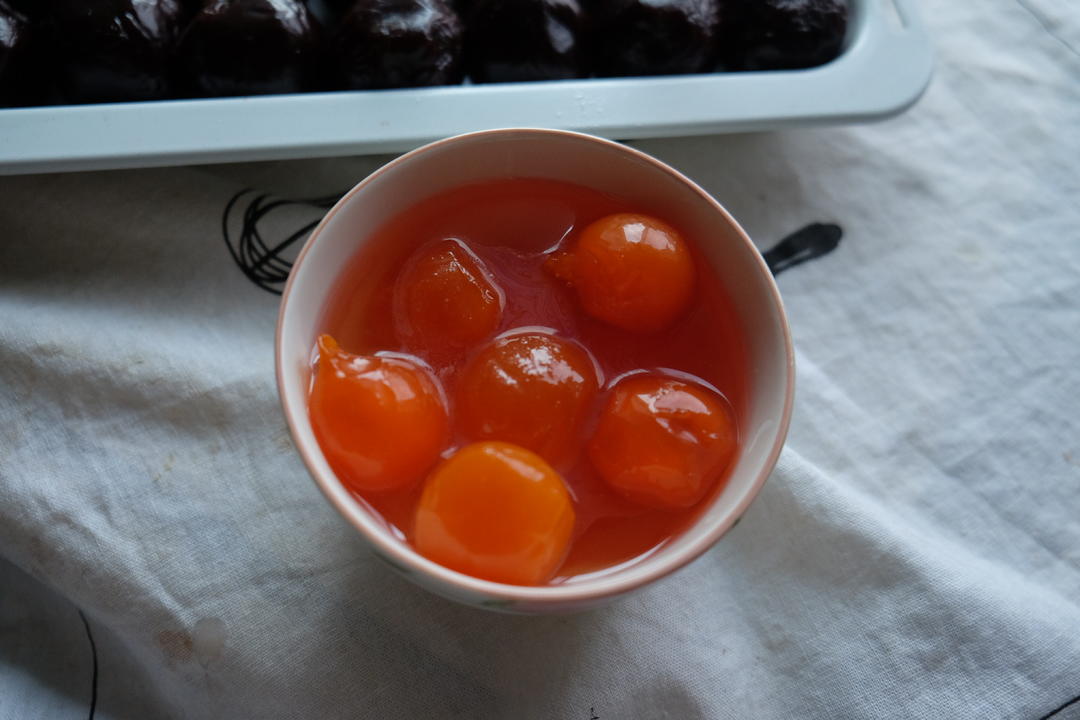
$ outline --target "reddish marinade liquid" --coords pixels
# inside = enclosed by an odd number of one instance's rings
[[[346,351],[363,355],[383,351],[406,351],[396,336],[392,305],[395,280],[403,264],[418,247],[429,241],[446,238],[462,239],[479,256],[505,294],[505,308],[497,334],[526,325],[549,328],[588,347],[601,368],[601,392],[623,373],[643,369],[673,370],[696,376],[722,393],[732,405],[737,425],[745,435],[747,355],[743,334],[729,297],[696,246],[697,239],[682,233],[693,251],[697,276],[693,304],[671,328],[645,336],[614,328],[582,313],[571,290],[541,267],[546,256],[566,238],[597,219],[613,213],[628,212],[654,214],[679,229],[675,218],[666,218],[650,209],[574,184],[538,179],[509,179],[462,186],[424,200],[374,231],[372,239],[351,261],[332,290],[318,332],[332,334]],[[615,495],[595,474],[583,449],[595,418],[586,427],[575,462],[559,468],[575,501],[576,520],[570,551],[551,583],[567,582],[646,556],[686,528],[724,485],[724,479],[697,505],[677,512],[645,508]],[[413,517],[423,484],[420,480],[409,490],[356,497],[378,513],[397,536],[410,541]],[[469,353],[451,359],[420,357],[431,364],[451,400],[451,426],[456,376]],[[456,430],[444,456],[466,443]]]

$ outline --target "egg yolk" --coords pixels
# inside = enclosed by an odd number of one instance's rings
[[[547,270],[573,287],[584,310],[591,316],[616,327],[638,333],[656,332],[670,326],[688,307],[692,298],[695,276],[694,263],[686,242],[675,229],[659,220],[645,215],[621,213],[604,217],[587,226],[579,233],[569,249],[553,253],[545,263]]]
[[[539,454],[552,464],[561,465],[569,461],[579,442],[582,425],[599,388],[596,367],[588,353],[581,346],[559,337],[539,332],[524,332],[497,339],[482,348],[463,368],[456,389],[456,420],[468,440],[497,440],[515,443]]]
[[[503,295],[481,260],[460,240],[451,238],[432,242],[422,247],[407,261],[396,282],[393,301],[395,324],[399,336],[407,347],[439,354],[462,348],[485,339],[494,333],[500,323],[504,301]]]
[[[689,507],[701,500],[718,481],[734,455],[737,439],[737,431],[730,406],[722,396],[703,385],[657,374],[641,374],[627,377],[613,387],[601,413],[596,430],[588,445],[588,455],[595,469],[611,488],[629,499],[650,507],[670,510]]]
[[[331,467],[346,485],[360,492],[383,492],[404,488],[418,481],[435,462],[446,444],[448,432],[448,414],[443,394],[435,377],[417,362],[395,357],[354,355],[343,351],[332,337],[323,334],[318,340],[319,358],[309,402],[309,410],[314,433]]]
[[[426,480],[415,516],[414,535],[417,550],[430,559],[452,569],[483,579],[518,585],[536,585],[550,580],[567,553],[575,516],[570,496],[560,475],[539,456],[519,446],[501,442],[482,442],[465,446],[437,467]]]

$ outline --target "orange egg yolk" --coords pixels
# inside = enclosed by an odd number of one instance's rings
[[[395,357],[354,355],[343,351],[332,337],[323,334],[318,340],[319,358],[310,396],[309,409],[314,433],[330,465],[345,484],[360,492],[382,492],[404,488],[418,481],[435,462],[446,444],[448,435],[448,414],[443,394],[434,376],[417,362]]]
[[[415,516],[414,534],[417,551],[430,559],[452,569],[483,579],[519,585],[536,585],[550,580],[567,553],[575,516],[570,496],[560,475],[539,456],[519,446],[501,442],[482,442],[465,446],[437,467],[426,480]]]
[[[407,347],[421,351],[445,353],[482,341],[494,333],[500,323],[504,301],[502,293],[480,259],[459,239],[445,239],[424,245],[407,261],[398,278],[394,291],[393,310],[397,332]]]
[[[582,426],[599,386],[596,368],[591,358],[581,346],[559,337],[538,332],[524,332],[500,338],[483,347],[465,366],[459,378],[455,395],[457,403],[455,418],[468,440],[497,440],[515,443],[537,453],[553,464],[559,466],[569,461],[575,449],[579,446]]]
[[[570,249],[553,253],[546,262],[546,269],[573,287],[583,308],[589,315],[616,327],[634,332],[647,333],[666,329],[685,312],[692,299],[695,276],[694,263],[686,242],[675,229],[659,220],[645,215],[621,213],[607,216],[585,227],[572,242]]]
[[[601,413],[596,430],[588,445],[589,458],[597,472],[611,488],[629,499],[651,507],[670,510],[689,507],[700,501],[717,482],[734,455],[738,435],[730,406],[722,396],[703,385],[655,374],[641,374],[627,377],[615,385]]]

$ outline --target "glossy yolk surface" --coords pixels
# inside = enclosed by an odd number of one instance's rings
[[[481,260],[462,241],[450,238],[433,242],[421,247],[406,263],[395,286],[393,308],[395,323],[399,335],[408,348],[435,354],[451,352],[481,341],[493,334],[500,322],[504,300],[502,294]]]
[[[588,454],[596,471],[612,489],[635,502],[661,509],[686,508],[698,502],[714,486],[733,456],[738,441],[732,411],[722,396],[703,385],[652,373],[629,376],[615,385],[601,413],[596,430],[588,445]]]
[[[593,317],[622,329],[642,333],[655,332],[667,328],[687,310],[693,296],[695,273],[693,258],[685,242],[675,229],[659,220],[640,214],[619,213],[604,217],[586,226],[573,240],[570,248],[552,254],[546,264],[547,269],[573,287],[584,310]]]
[[[539,456],[516,445],[500,442],[483,442],[465,446],[436,468],[426,480],[415,517],[414,539],[417,550],[427,557],[450,568],[479,578],[514,584],[535,585],[549,581],[565,557],[574,525],[574,511],[570,497],[561,477]]]
[[[585,350],[576,344],[556,336],[537,332],[525,332],[497,339],[482,348],[464,368],[457,382],[455,420],[467,439],[472,440],[490,439],[513,442],[541,455],[545,460],[557,466],[565,464],[578,446],[583,423],[598,390],[598,380],[595,366]]]
[[[745,421],[749,369],[744,331],[729,295],[694,246],[688,243],[696,273],[692,303],[661,335],[630,332],[588,314],[577,293],[550,270],[553,246],[570,253],[585,228],[601,219],[618,214],[657,214],[657,208],[638,205],[578,185],[524,177],[464,185],[426,199],[374,230],[369,242],[347,263],[330,294],[319,326],[351,351],[384,358],[389,352],[414,354],[429,366],[451,397],[450,430],[441,451],[477,440],[508,440],[473,434],[462,415],[463,371],[498,340],[489,335],[452,352],[436,352],[416,338],[404,338],[394,305],[408,264],[416,263],[433,246],[431,238],[460,238],[502,295],[503,304],[495,335],[511,329],[554,328],[559,341],[580,352],[584,359],[575,365],[584,378],[624,377],[650,368],[673,368],[719,390],[729,399],[740,423]],[[574,524],[566,557],[547,583],[572,583],[584,576],[603,575],[628,562],[637,562],[692,525],[706,505],[705,500],[682,510],[661,509],[630,500],[599,476],[586,452],[599,414],[611,398],[610,391],[593,390],[580,424],[571,434],[566,461],[548,461],[558,470],[573,498]],[[421,469],[411,484],[387,491],[368,491],[346,482],[358,500],[384,523],[389,533],[415,547],[417,512],[429,466]],[[549,402],[526,399],[519,413],[547,412]],[[340,479],[347,480],[338,464],[332,463]]]
[[[381,492],[402,489],[419,480],[444,448],[448,433],[447,409],[437,380],[418,363],[395,357],[354,355],[343,351],[332,337],[324,335],[319,338],[319,359],[309,401],[309,410],[315,435],[330,465],[343,482],[359,492]]]

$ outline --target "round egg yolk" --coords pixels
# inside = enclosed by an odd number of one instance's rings
[[[394,322],[399,336],[407,347],[438,354],[452,351],[482,341],[495,332],[501,320],[503,304],[503,295],[481,260],[460,240],[450,238],[423,245],[405,264],[396,282],[393,301]]]
[[[385,492],[413,485],[434,464],[447,442],[448,418],[444,398],[436,379],[418,363],[395,357],[354,355],[343,351],[332,337],[323,334],[318,340],[319,358],[309,402],[309,410],[314,432],[328,462],[345,485],[361,492]]]
[[[715,486],[734,455],[737,441],[737,430],[730,406],[722,396],[703,385],[655,374],[639,374],[625,378],[614,386],[601,412],[596,430],[588,445],[588,455],[594,467],[609,487],[629,499],[650,507],[669,510],[691,507]]]
[[[581,346],[555,336],[539,332],[523,332],[497,339],[483,347],[464,367],[457,382],[455,419],[468,440],[497,440],[515,443],[535,452],[557,467],[569,461],[579,444],[582,425],[599,388],[596,368],[591,358]]]
[[[570,496],[560,475],[539,456],[519,446],[501,442],[482,442],[465,446],[437,467],[426,480],[415,516],[414,535],[416,549],[426,557],[447,567],[478,578],[518,585],[536,585],[550,580],[567,553],[575,516]]]
[[[573,287],[584,310],[591,316],[616,327],[634,332],[647,333],[662,330],[671,325],[688,307],[692,299],[695,277],[694,263],[688,245],[675,229],[659,220],[645,215],[623,213],[604,217],[587,226],[579,233],[569,249],[553,253],[546,261],[546,269]]]

